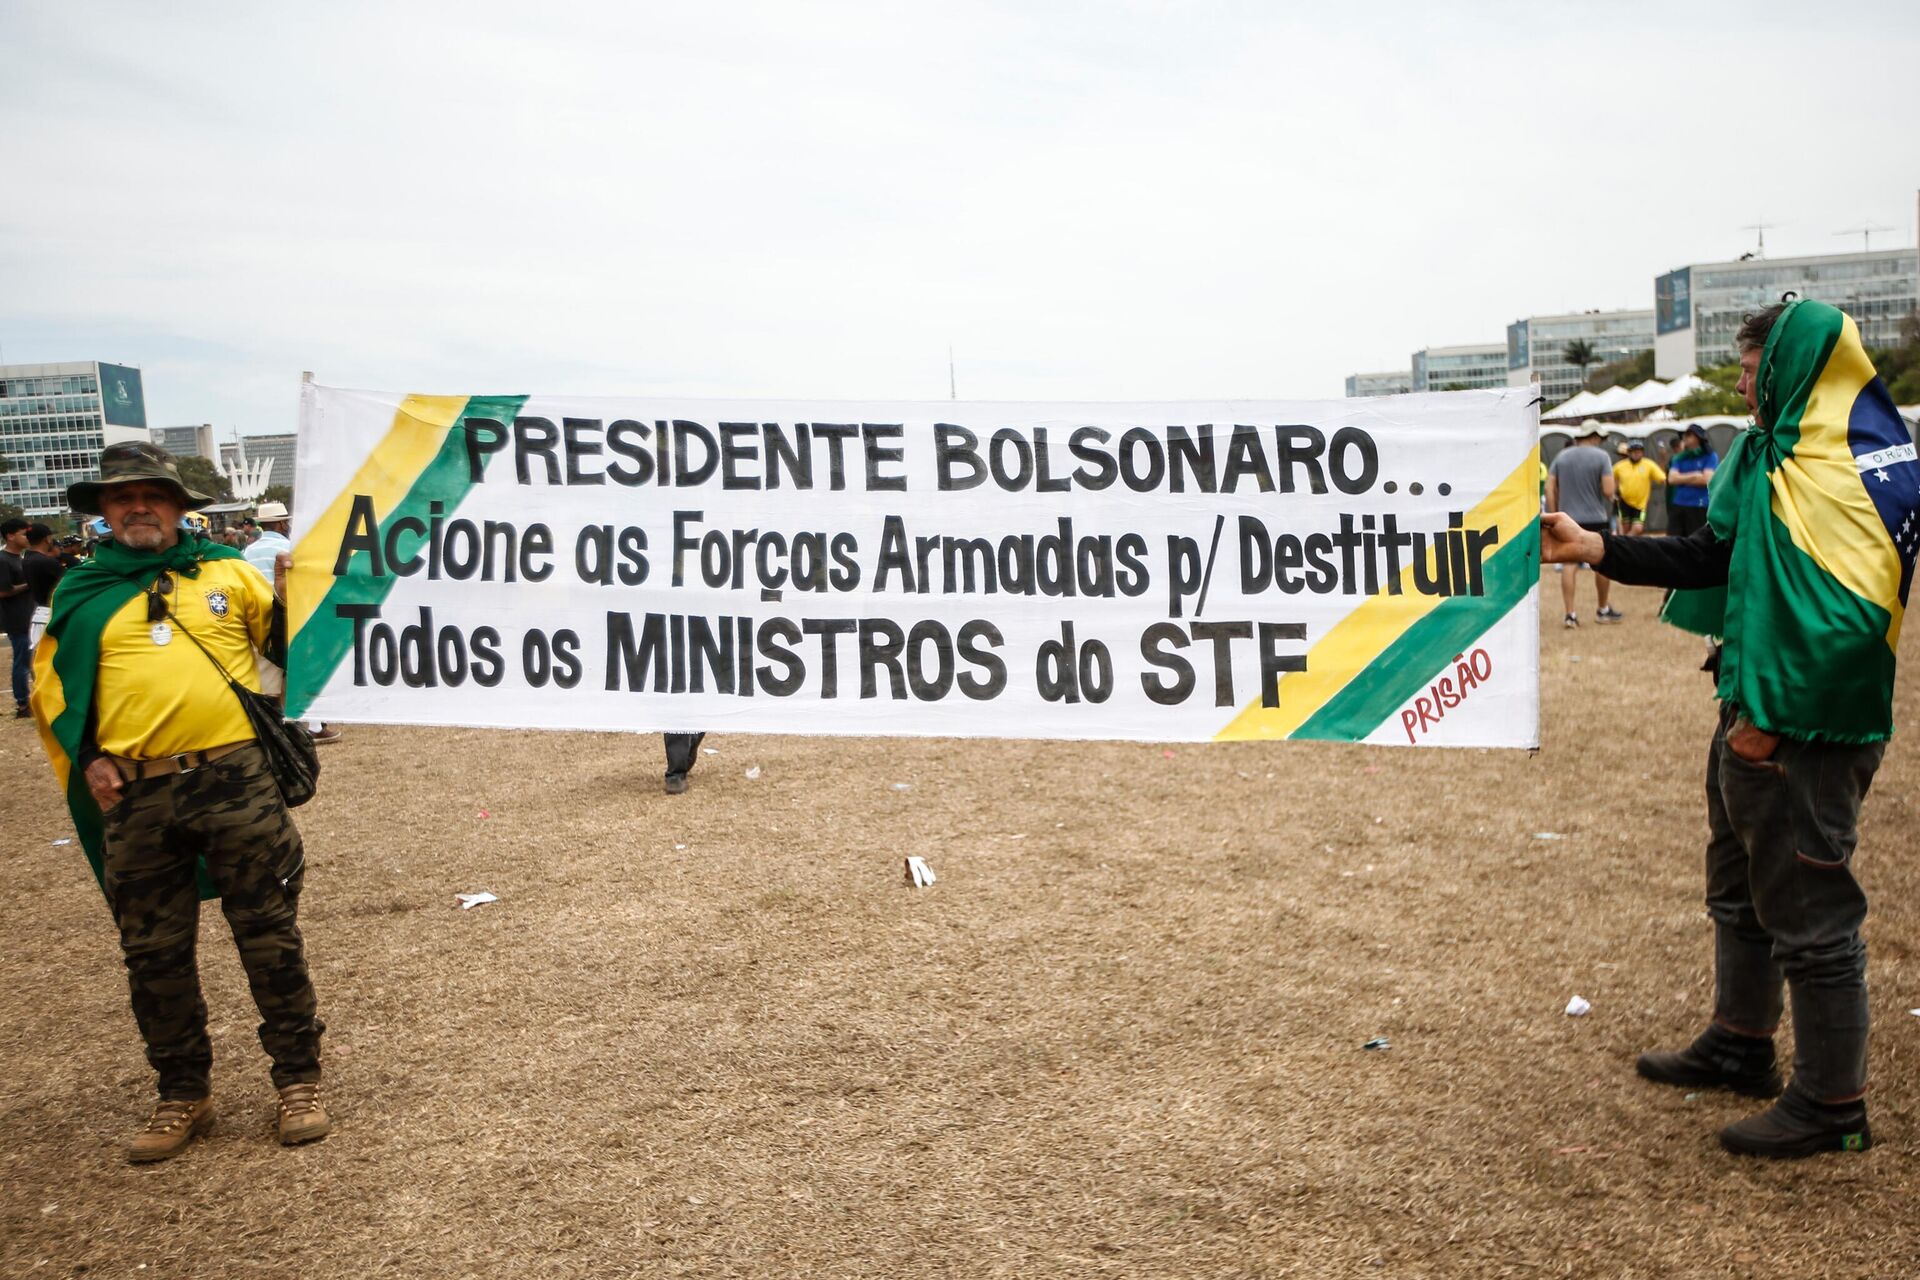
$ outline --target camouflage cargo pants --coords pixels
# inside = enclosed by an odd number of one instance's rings
[[[258,747],[250,745],[194,771],[127,782],[122,800],[104,815],[104,867],[107,896],[119,927],[135,1015],[163,1098],[197,1099],[209,1093],[212,1056],[195,952],[198,923],[197,856],[204,856],[262,1019],[258,1035],[271,1060],[274,1086],[320,1080],[319,1043],[322,1032],[295,914],[305,871],[301,840]]]

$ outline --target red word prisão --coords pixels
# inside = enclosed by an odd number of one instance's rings
[[[1476,648],[1469,654],[1456,655],[1453,660],[1454,668],[1452,674],[1442,674],[1429,688],[1427,694],[1415,698],[1411,706],[1400,713],[1409,744],[1416,743],[1418,734],[1425,733],[1431,725],[1443,719],[1447,709],[1459,706],[1470,691],[1477,688],[1491,677],[1493,666],[1491,658],[1484,648]]]

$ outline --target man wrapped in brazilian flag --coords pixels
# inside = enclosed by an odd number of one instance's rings
[[[187,487],[171,454],[149,443],[122,443],[102,450],[100,477],[68,487],[71,508],[105,519],[112,535],[60,581],[35,666],[34,712],[81,841],[118,927],[135,1018],[157,1077],[158,1101],[127,1149],[136,1163],[171,1159],[214,1123],[211,1045],[196,956],[200,897],[217,892],[262,1020],[259,1031],[280,1097],[280,1139],[289,1145],[325,1137],[331,1123],[319,1099],[321,1022],[296,916],[305,871],[302,843],[229,673],[256,690],[255,651],[278,649],[285,618],[272,581],[236,553],[181,525],[184,511],[209,499]]]
[[[1715,1004],[1710,1025],[1687,1049],[1641,1055],[1637,1070],[1649,1080],[1690,1088],[1722,1087],[1777,1103],[1721,1131],[1722,1145],[1736,1153],[1788,1158],[1871,1146],[1865,1101],[1868,1017],[1862,928],[1867,902],[1851,868],[1860,808],[1891,736],[1895,653],[1920,537],[1920,466],[1913,439],[1866,354],[1853,320],[1832,306],[1800,299],[1749,317],[1738,333],[1742,392],[1754,424],[1736,439],[1711,482],[1707,526],[1687,538],[1615,539],[1548,516],[1543,519],[1543,560],[1588,563],[1621,583],[1677,587],[1666,620],[1724,640],[1717,692],[1723,708],[1708,756],[1707,905],[1715,926]],[[1791,1001],[1796,1043],[1792,1074],[1783,1091],[1772,1038],[1784,1009],[1783,982]]]

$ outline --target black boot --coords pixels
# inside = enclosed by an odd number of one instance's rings
[[[1750,1097],[1777,1097],[1783,1089],[1782,1077],[1776,1067],[1773,1039],[1741,1036],[1715,1025],[1711,1025],[1685,1050],[1642,1053],[1636,1063],[1640,1076],[1659,1083],[1692,1088],[1722,1087]]]
[[[1828,1151],[1864,1151],[1871,1147],[1872,1139],[1864,1101],[1830,1105],[1811,1102],[1792,1089],[1770,1108],[1724,1128],[1719,1137],[1724,1148],[1731,1153],[1778,1158],[1800,1158]]]
[[[688,788],[688,775],[698,758],[698,749],[705,733],[691,734],[668,733],[663,735],[667,766],[664,789],[668,795],[683,794]]]

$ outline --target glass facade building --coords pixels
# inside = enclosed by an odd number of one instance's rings
[[[1693,264],[1658,277],[1655,282],[1656,307],[1659,312],[1655,375],[1666,380],[1738,359],[1735,335],[1746,316],[1780,300],[1784,292],[1833,304],[1852,316],[1868,349],[1898,344],[1900,320],[1920,306],[1920,250],[1905,248],[1807,257]]]
[[[1573,314],[1529,317],[1509,324],[1506,351],[1507,383],[1518,386],[1537,382],[1547,407],[1562,403],[1581,391],[1586,376],[1607,364],[1631,358],[1655,349],[1655,311],[1595,311]],[[1595,358],[1583,369],[1565,360],[1566,348],[1576,340],[1588,343]]]
[[[1424,348],[1412,354],[1411,390],[1418,392],[1460,389],[1476,389],[1507,386],[1508,352],[1505,343]]]
[[[0,498],[21,507],[29,517],[57,516],[67,511],[65,492],[69,484],[98,476],[100,452],[105,445],[149,438],[145,420],[143,389],[138,368],[91,362],[0,365],[0,453],[9,465],[0,475]]]
[[[1350,398],[1408,393],[1412,388],[1411,373],[1407,370],[1352,374],[1345,379],[1345,395]]]

